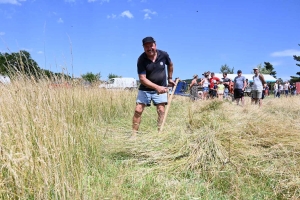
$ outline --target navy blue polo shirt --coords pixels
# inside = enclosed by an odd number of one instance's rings
[[[140,55],[137,62],[137,68],[138,74],[146,74],[146,78],[150,80],[152,82],[158,85],[167,87],[166,74],[166,65],[169,66],[171,62],[171,60],[167,52],[160,50],[157,49],[157,57],[155,61],[156,62],[152,62],[147,56],[145,52]],[[148,88],[145,86],[141,84],[139,88],[139,90],[148,91],[154,91],[154,89],[150,88]]]

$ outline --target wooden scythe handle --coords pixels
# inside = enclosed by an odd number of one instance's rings
[[[175,82],[175,84],[173,88],[172,87],[172,92],[168,99],[168,103],[166,108],[164,117],[160,128],[159,132],[160,134],[163,130],[164,126],[168,113],[172,100],[174,93],[176,89],[177,85],[179,81],[179,78],[177,78]]]

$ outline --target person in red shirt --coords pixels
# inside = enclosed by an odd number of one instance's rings
[[[211,99],[213,98],[214,84],[214,79],[217,83],[218,82],[221,80],[219,78],[215,76],[214,72],[211,72],[211,78],[209,80],[210,85],[209,86],[209,92]]]

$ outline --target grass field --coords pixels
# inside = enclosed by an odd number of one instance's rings
[[[132,119],[137,92],[103,90],[96,88],[71,87],[73,88],[51,88],[47,82],[33,83],[29,81],[19,81],[9,85],[0,87],[1,93],[0,104],[1,108],[0,123],[0,199],[156,199],[300,199],[300,96],[276,99],[268,96],[263,102],[263,107],[259,109],[257,105],[250,105],[250,99],[246,97],[246,105],[242,107],[228,101],[204,101],[190,102],[187,97],[174,96],[162,134],[158,134],[156,124],[157,113],[153,105],[144,111],[139,133],[136,141],[130,140]]]

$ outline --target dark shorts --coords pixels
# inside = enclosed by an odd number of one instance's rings
[[[285,95],[288,95],[289,91],[287,90],[285,90]]]
[[[244,91],[241,89],[234,89],[234,98],[240,98],[244,97]]]
[[[211,89],[209,89],[209,95],[214,96],[212,97],[216,97],[217,92],[215,90]]]

